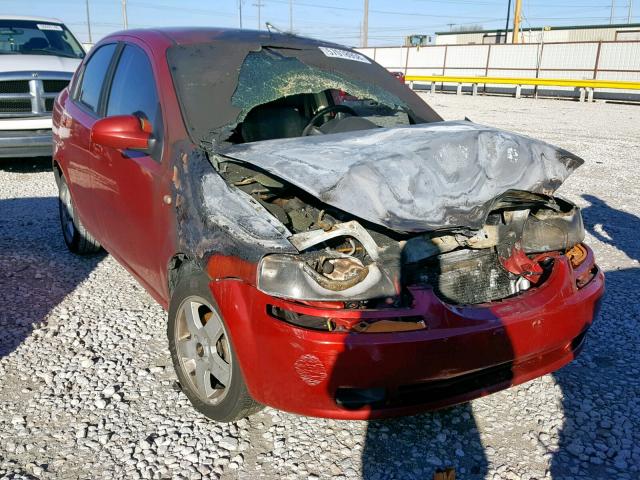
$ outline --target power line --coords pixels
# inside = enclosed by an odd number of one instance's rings
[[[88,35],[88,39],[89,43],[93,43],[92,40],[91,26],[90,15],[89,4],[89,0],[85,0],[86,12],[86,19]]]
[[[368,44],[368,32],[369,28],[368,24],[369,10],[369,0],[364,0],[363,16],[362,33],[362,46],[367,48]]]
[[[387,15],[418,17],[439,18],[450,18],[454,15],[440,15],[428,14],[417,12],[408,12],[392,11],[369,9],[369,13],[375,13]],[[357,8],[333,6],[317,4],[312,4],[297,2],[297,5],[302,7],[333,10],[348,11],[360,12],[361,10]],[[473,16],[467,16],[455,15],[455,16],[456,18],[473,19],[477,17]],[[270,0],[274,3],[279,3],[283,4],[288,3],[288,0]]]
[[[121,0],[122,4],[122,11],[123,23],[123,27],[125,30],[128,29],[128,25],[127,8],[126,0]]]
[[[253,5],[257,7],[257,11],[258,15],[257,17],[258,21],[258,28],[256,29],[260,30],[261,28],[261,7],[265,5],[259,0],[257,2],[253,4]]]
[[[508,0],[508,5],[506,21],[505,32],[505,45],[507,42],[507,40],[509,28],[510,15],[512,0]]]
[[[134,2],[129,1],[129,6],[133,6],[137,8],[142,8],[158,10],[162,11],[167,10],[180,11],[178,12],[189,13],[214,14],[218,16],[235,17],[235,14],[223,11],[216,10],[210,9],[194,8],[190,7],[180,7],[171,5],[161,4],[154,4],[142,2],[138,2],[137,0]]]
[[[612,24],[613,22],[614,17],[615,13],[615,0],[612,0],[611,3],[611,8],[610,19],[609,23]]]

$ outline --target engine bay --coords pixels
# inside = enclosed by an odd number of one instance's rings
[[[348,213],[325,204],[298,188],[249,165],[227,161],[219,165],[219,172],[226,182],[254,199],[292,234],[287,239],[300,253],[296,255],[266,255],[260,263],[259,289],[277,296],[310,300],[344,300],[355,308],[376,308],[386,306],[406,306],[411,300],[406,287],[418,285],[429,285],[444,302],[456,305],[473,305],[512,297],[543,283],[554,260],[544,252],[565,252],[584,239],[584,228],[578,207],[563,199],[521,191],[510,191],[496,200],[484,226],[479,229],[457,228],[417,233],[396,231],[359,219]]]

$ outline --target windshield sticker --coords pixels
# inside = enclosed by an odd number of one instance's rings
[[[360,54],[350,51],[340,49],[325,47],[320,46],[319,49],[323,52],[325,56],[329,57],[338,58],[366,63],[371,63],[366,57]]]
[[[59,31],[63,31],[63,29],[60,25],[48,24],[37,24],[38,29],[42,30]]]

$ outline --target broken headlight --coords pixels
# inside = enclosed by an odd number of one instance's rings
[[[394,283],[378,267],[376,263],[365,265],[355,257],[344,255],[296,255],[274,254],[263,257],[258,266],[257,286],[259,290],[272,296],[291,299],[312,301],[349,300],[362,300],[396,294]]]
[[[556,209],[543,209],[531,214],[528,218],[523,231],[522,245],[525,252],[530,253],[569,249],[581,243],[585,237],[584,225],[580,209],[566,200],[555,198]]]

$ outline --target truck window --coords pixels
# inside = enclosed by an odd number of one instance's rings
[[[0,54],[50,55],[74,58],[83,58],[85,53],[82,47],[67,28],[62,24],[43,21],[25,20],[16,20],[2,19],[0,23]]]

